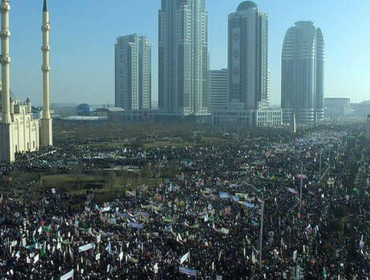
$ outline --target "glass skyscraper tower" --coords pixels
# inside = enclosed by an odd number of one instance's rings
[[[159,110],[166,114],[186,116],[189,115],[202,115],[207,114],[207,85],[208,63],[208,34],[207,29],[208,19],[208,15],[205,9],[205,0],[162,0],[161,10],[159,12]]]
[[[230,91],[229,98],[230,103],[236,104],[244,109],[265,109],[269,107],[269,83],[268,60],[268,18],[267,14],[261,12],[258,6],[254,2],[246,1],[239,5],[236,12],[229,15],[229,43],[228,57],[229,71],[229,87]]]
[[[316,124],[324,119],[324,58],[325,48],[324,39],[320,28],[316,28],[313,22],[309,21],[302,21],[297,23],[287,31],[284,42],[282,57],[282,96],[281,103],[283,111],[283,122],[289,123],[292,113],[296,114],[298,122],[302,124]]]

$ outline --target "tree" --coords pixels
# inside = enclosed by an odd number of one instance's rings
[[[140,175],[141,178],[145,180],[143,181],[147,181],[148,179],[153,177],[152,167],[150,163],[146,164],[145,164],[141,170]]]
[[[108,186],[113,189],[114,186],[118,183],[118,179],[115,172],[111,171],[111,173],[110,171],[108,175],[107,182]]]

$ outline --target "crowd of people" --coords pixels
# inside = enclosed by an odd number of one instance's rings
[[[368,204],[370,187],[370,148],[353,128],[318,129],[302,133],[298,136],[286,135],[250,138],[235,134],[232,141],[220,145],[208,146],[155,148],[127,148],[116,151],[116,157],[109,157],[118,164],[151,163],[156,177],[156,171],[172,165],[176,167],[176,176],[166,179],[153,188],[142,185],[134,193],[129,192],[126,197],[98,205],[94,204],[94,194],[88,191],[83,195],[72,195],[55,189],[42,195],[38,201],[15,197],[12,189],[3,189],[0,200],[0,279],[186,279],[193,277],[200,279],[270,279],[367,279],[370,274],[370,253],[369,249],[370,215]],[[86,159],[96,162],[102,152],[89,147],[88,153],[82,148],[73,158],[84,161],[84,168],[93,169]],[[63,155],[68,158],[68,147],[48,154],[49,160],[37,159],[50,165]],[[18,168],[30,168],[31,160],[22,163]],[[110,155],[115,151],[107,149]]]

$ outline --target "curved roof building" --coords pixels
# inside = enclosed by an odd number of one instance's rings
[[[239,12],[245,10],[247,10],[253,8],[258,8],[258,5],[255,3],[251,1],[246,1],[242,2],[238,7],[237,10]]]
[[[281,104],[284,111],[284,122],[289,123],[291,114],[296,112],[298,122],[305,124],[312,124],[324,120],[324,73],[325,47],[323,35],[320,28],[315,27],[313,22],[309,21],[301,21],[296,23],[294,27],[289,28],[287,32],[284,40],[282,56],[282,95]]]
[[[257,5],[251,1],[244,1],[238,7],[236,12],[229,15],[228,40],[228,57],[229,79],[229,100],[233,105],[250,110],[269,108],[269,80],[268,65],[268,15],[261,12]]]

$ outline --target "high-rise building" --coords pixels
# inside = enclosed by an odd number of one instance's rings
[[[270,89],[270,73],[268,67],[268,15],[261,12],[258,6],[254,2],[248,1],[244,1],[238,7],[236,12],[229,15],[228,44],[229,88],[229,104],[226,110],[214,112],[213,119],[213,123],[216,125],[228,126],[232,125],[252,127],[262,127],[280,126],[282,122],[281,117],[282,117],[281,110],[273,110],[269,107]]]
[[[203,115],[207,114],[207,106],[208,44],[208,16],[205,6],[205,0],[162,0],[161,10],[159,12],[159,110],[165,114],[178,115],[184,116],[191,115]]]
[[[229,80],[228,69],[223,69],[219,70],[209,70],[208,81],[208,112],[212,113],[213,112],[219,110],[226,109],[228,105],[229,93]]]
[[[229,98],[231,103],[239,103],[244,109],[261,109],[268,108],[269,83],[268,62],[268,18],[267,14],[261,12],[258,6],[254,2],[246,1],[239,5],[236,12],[229,15],[229,42],[228,59],[230,75],[229,74],[230,84],[230,94]]]
[[[298,122],[302,124],[314,124],[316,121],[321,122],[324,118],[324,56],[325,48],[324,39],[320,28],[316,28],[313,22],[309,21],[301,21],[296,23],[294,27],[289,28],[286,34],[283,47],[282,58],[282,98],[281,100],[283,112],[283,121],[287,123],[290,121],[290,117],[292,113],[296,114]]]
[[[138,110],[151,110],[151,44],[147,38],[136,34],[130,35],[119,37],[115,46],[115,106],[129,111]]]

